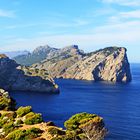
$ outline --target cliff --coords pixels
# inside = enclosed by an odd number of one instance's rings
[[[0,55],[0,87],[6,90],[26,91],[30,91],[45,92],[59,92],[58,86],[56,85],[50,76],[46,74],[46,75],[45,79],[38,75],[39,74],[30,75],[25,73],[25,72],[18,68],[19,66],[15,61],[10,59],[4,55]]]
[[[75,53],[69,56],[62,59],[59,55],[56,60],[55,57],[50,59],[46,59],[39,63],[32,65],[32,68],[45,69],[47,69],[52,77],[55,78],[59,78],[76,79],[85,80],[104,81],[123,82],[130,82],[132,78],[131,75],[130,67],[127,56],[126,49],[121,47],[109,47],[107,48],[98,50],[98,51],[86,54],[84,53]]]

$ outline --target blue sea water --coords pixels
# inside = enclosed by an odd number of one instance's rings
[[[103,117],[107,128],[108,128],[109,132],[108,137],[107,135],[106,140],[140,140],[140,64],[132,64],[131,66],[133,78],[133,82],[125,84],[118,83],[98,82],[75,80],[56,79],[56,83],[60,86],[61,93],[56,95],[52,94],[52,95],[44,93],[40,93],[18,92],[10,92],[11,96],[17,101],[17,106],[21,106],[30,105],[32,106],[34,111],[42,113],[44,120],[48,121],[52,121],[59,126],[63,127],[63,122],[74,114],[81,112],[85,112],[94,113],[99,115]]]

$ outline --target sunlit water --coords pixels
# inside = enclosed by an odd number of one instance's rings
[[[40,93],[18,92],[14,92],[10,93],[13,98],[17,100],[17,106],[21,106],[30,105],[32,106],[34,111],[42,113],[44,120],[48,121],[52,121],[59,126],[63,127],[63,122],[68,119],[72,115],[80,112],[84,112],[95,113],[103,117],[105,121],[106,126],[109,131],[109,133],[106,139],[109,140],[140,140],[140,64],[134,64],[130,67],[132,67],[133,81],[127,84],[114,84],[102,82],[97,82],[74,80],[64,80],[60,79],[55,81],[60,86],[61,93],[57,95],[52,94],[52,95],[44,93]]]

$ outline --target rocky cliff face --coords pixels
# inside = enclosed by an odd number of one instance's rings
[[[127,56],[126,51],[126,49],[121,47],[107,47],[109,48],[102,49],[95,52],[90,53],[86,54],[82,54],[82,55],[78,53],[74,54],[67,58],[61,59],[56,59],[52,58],[48,60],[48,59],[45,60],[40,63],[32,65],[33,68],[46,69],[49,71],[51,76],[55,78],[61,78],[80,79],[85,80],[104,81],[123,82],[128,82],[132,80],[131,76],[130,67]]]
[[[0,87],[7,90],[11,90],[26,91],[30,91],[47,92],[58,92],[59,90],[57,85],[53,82],[52,78],[50,78],[46,73],[46,77],[45,79],[41,77],[37,74],[32,75],[27,74],[23,71],[21,69],[17,68],[19,66],[15,61],[10,59],[4,55],[0,55]]]

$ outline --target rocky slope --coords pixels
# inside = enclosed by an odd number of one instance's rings
[[[3,140],[90,140],[88,139],[95,140],[103,140],[107,132],[103,119],[95,114],[84,113],[80,113],[73,116],[68,120],[64,123],[64,125],[66,129],[65,130],[56,126],[55,126],[53,122],[44,122],[41,114],[33,112],[32,107],[30,106],[16,108],[15,106],[16,102],[9,95],[9,93],[2,89],[0,89],[0,139]]]
[[[67,57],[63,57],[60,55],[56,55],[56,56],[49,59],[48,58],[39,63],[32,65],[32,68],[45,69],[47,69],[52,77],[55,78],[61,78],[80,79],[85,80],[104,81],[123,82],[127,82],[131,81],[132,77],[131,76],[130,66],[128,60],[126,52],[127,51],[125,48],[119,47],[109,47],[107,48],[98,50],[98,51],[86,54],[82,52],[77,53],[73,53]],[[77,46],[76,45],[76,49],[79,50]]]
[[[6,55],[2,55],[1,53],[0,58],[0,87],[5,89],[8,90],[26,91],[30,91],[47,92],[59,92],[58,86],[55,84],[51,77],[46,73],[46,77],[41,77],[38,72],[34,72],[34,75],[33,75],[30,73],[26,73],[20,69],[18,64],[13,60],[9,59]]]
[[[63,48],[62,49],[52,48],[47,45],[45,46],[41,46],[36,48],[33,52],[26,55],[20,55],[16,57],[12,58],[19,64],[28,66],[33,64],[36,63],[40,62],[45,59],[58,59],[56,58],[63,59],[69,57],[72,55],[76,54],[80,54],[78,55],[82,54],[82,51],[79,50],[77,45],[74,45]]]

